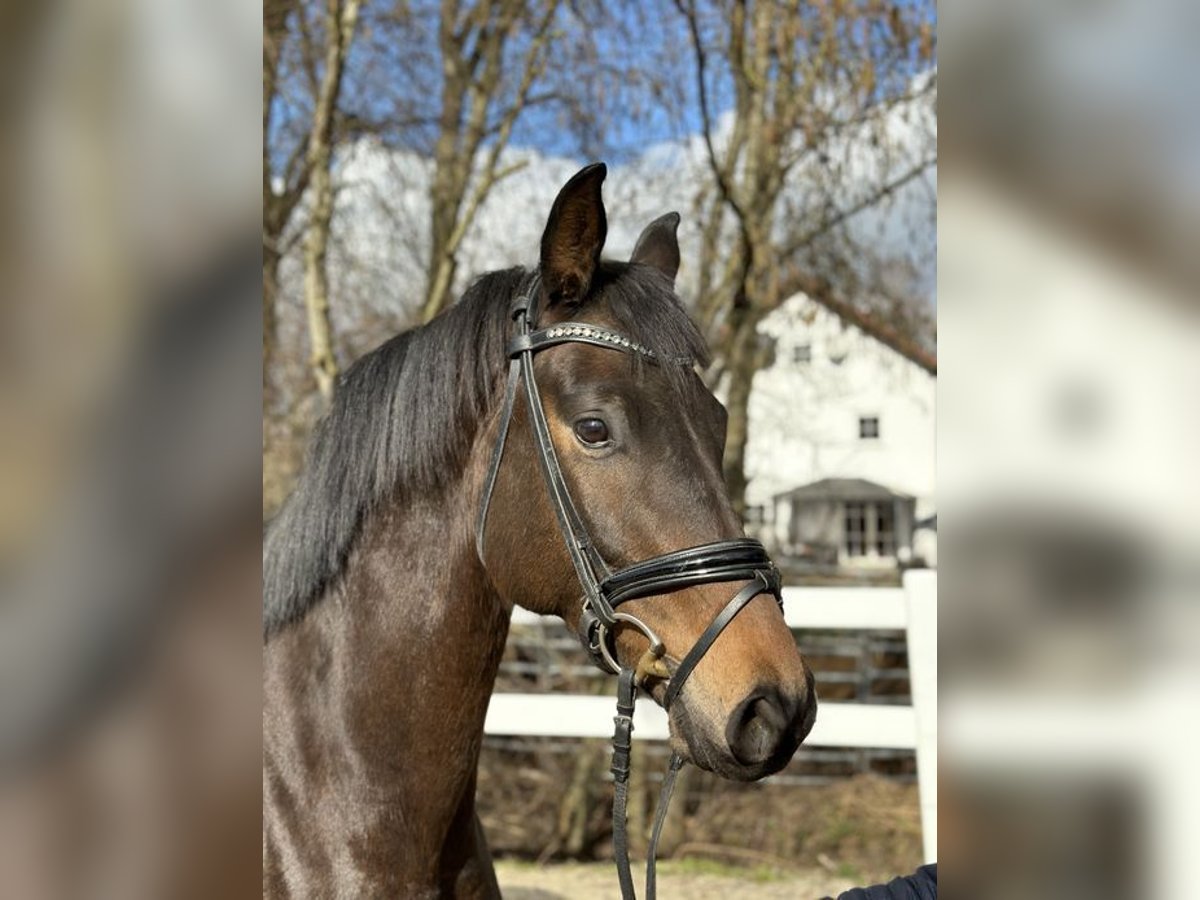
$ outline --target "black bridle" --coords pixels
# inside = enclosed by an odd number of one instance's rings
[[[632,721],[638,684],[651,677],[668,680],[662,703],[668,711],[692,671],[729,623],[758,595],[769,592],[783,609],[779,574],[760,542],[745,538],[718,541],[660,555],[615,571],[610,570],[591,538],[573,502],[553,444],[533,369],[534,353],[565,343],[581,343],[639,355],[654,364],[663,364],[651,350],[617,332],[587,323],[566,322],[537,330],[536,299],[541,283],[536,275],[512,307],[516,333],[508,345],[509,369],[499,432],[484,485],[476,532],[477,552],[482,563],[487,518],[519,387],[523,383],[542,473],[559,526],[583,593],[578,635],[595,664],[618,677],[618,699],[613,742],[614,812],[614,846],[623,898],[635,899],[625,831]],[[637,617],[617,610],[629,601],[701,584],[748,581],[718,613],[672,673],[665,663],[665,647],[653,630]],[[673,753],[663,787],[648,851],[646,893],[648,900],[655,896],[655,852],[681,758]],[[624,622],[642,632],[650,646],[634,668],[620,666],[612,641],[617,624]]]

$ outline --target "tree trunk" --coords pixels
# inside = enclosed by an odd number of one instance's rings
[[[327,0],[325,66],[314,112],[308,150],[312,207],[305,243],[305,297],[310,346],[310,367],[321,395],[327,403],[332,396],[337,374],[337,366],[333,351],[329,309],[329,291],[327,265],[328,240],[333,211],[332,162],[333,124],[346,56],[353,37],[360,0]]]
[[[327,402],[331,399],[337,374],[337,366],[332,347],[332,331],[329,312],[327,261],[328,236],[332,211],[332,192],[330,173],[326,170],[313,172],[312,187],[314,198],[313,220],[307,233],[305,257],[305,291],[307,320],[310,343],[309,365],[321,395]]]
[[[588,843],[588,823],[590,816],[592,797],[592,785],[599,776],[601,757],[592,741],[584,741],[577,754],[571,780],[560,804],[557,832],[557,840],[566,856],[570,858],[577,858],[582,855]]]
[[[748,309],[738,310],[736,328],[727,357],[725,372],[727,377],[725,404],[728,416],[726,445],[723,466],[725,480],[734,509],[739,516],[744,515],[747,480],[745,470],[745,455],[748,436],[749,402],[754,376],[765,360],[765,352],[759,345],[757,330],[760,317]]]
[[[270,134],[271,107],[276,95],[279,61],[289,22],[296,0],[266,0],[264,4],[262,144],[263,161],[263,277],[262,316],[263,334],[262,355],[264,402],[266,408],[276,320],[276,302],[280,256],[277,245],[283,226],[273,207],[276,201],[271,183]]]
[[[422,309],[422,322],[428,322],[449,304],[449,296],[457,269],[457,261],[455,253],[450,249],[448,240],[434,240],[431,255],[426,293]]]
[[[728,379],[725,404],[728,415],[726,444],[723,466],[725,481],[734,510],[740,516],[744,514],[746,479],[744,468],[746,442],[748,430],[748,403],[754,371],[748,369],[743,352],[730,359],[726,370]]]
[[[431,193],[431,235],[426,285],[421,316],[426,323],[451,303],[461,244],[480,207],[493,186],[526,163],[522,162],[501,167],[501,157],[509,141],[514,124],[529,100],[532,87],[544,71],[553,23],[561,0],[543,0],[539,4],[504,0],[478,0],[460,26],[460,4],[454,0],[444,0],[438,38],[443,76],[438,138],[434,150],[434,175]],[[519,61],[506,60],[506,49],[520,29],[528,29],[529,41]],[[505,95],[506,74],[520,73],[509,106],[497,108]],[[463,55],[466,46],[475,48],[469,55]]]
[[[268,405],[268,388],[273,357],[277,316],[278,273],[280,258],[278,251],[273,247],[263,246],[262,340],[263,398],[264,410]]]
[[[464,169],[463,158],[467,152],[474,153],[473,148],[463,146],[463,110],[472,75],[465,60],[460,58],[456,39],[455,26],[458,16],[456,4],[443,7],[439,30],[439,44],[442,56],[443,83],[438,137],[434,149],[434,172],[431,186],[430,245],[425,294],[422,305],[422,321],[427,322],[442,309],[453,275],[446,270],[454,263],[451,241],[470,170],[469,161]]]

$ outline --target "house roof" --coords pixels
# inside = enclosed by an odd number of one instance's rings
[[[914,498],[910,495],[892,490],[880,484],[862,478],[825,478],[775,495],[775,499],[834,500],[862,501],[895,499],[910,500]]]
[[[827,295],[823,296],[811,295],[813,300],[833,312],[845,321],[855,326],[868,335],[915,364],[930,374],[936,376],[937,372],[937,363],[936,356],[902,335],[894,329],[848,303]]]
[[[915,364],[923,370],[936,377],[937,373],[937,355],[874,316],[837,297],[827,284],[812,278],[791,273],[794,287],[814,302],[826,308],[843,320]]]

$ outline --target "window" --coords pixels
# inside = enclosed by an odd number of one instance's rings
[[[860,439],[878,439],[880,435],[880,425],[878,416],[864,416],[859,418],[859,435]]]
[[[879,556],[888,557],[895,556],[896,552],[894,505],[890,503],[884,504],[874,504],[875,526],[874,544],[876,552]]]
[[[848,557],[874,557],[891,558],[896,556],[895,506],[891,501],[871,502],[847,501],[844,506],[844,555]]]
[[[847,502],[845,506],[844,521],[845,543],[845,551],[847,556],[860,557],[865,555],[866,545],[867,504],[859,502]]]
[[[810,344],[794,345],[792,354],[794,363],[799,364],[809,363],[812,359],[812,349]]]
[[[746,524],[762,524],[766,522],[766,507],[762,505],[746,506],[743,517]]]

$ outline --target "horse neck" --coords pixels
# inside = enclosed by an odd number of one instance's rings
[[[509,612],[494,593],[475,555],[472,530],[473,506],[466,501],[472,491],[452,490],[443,498],[391,507],[369,528],[345,581],[345,606],[361,610],[345,636],[355,667],[366,664],[360,682],[366,719],[379,725],[378,733],[369,735],[387,755],[403,729],[404,749],[444,762],[447,747],[471,747],[477,756],[484,716],[507,633]]]
[[[483,719],[507,633],[509,611],[495,594],[474,554],[472,490],[464,485],[438,498],[398,501],[368,516],[335,594],[318,604],[306,619],[276,638],[286,669],[308,666],[303,698],[293,693],[288,701],[311,706],[310,726],[325,732],[315,736],[331,758],[350,762],[331,774],[338,782],[333,791],[348,799],[399,800],[409,809],[429,809],[470,793],[482,737]]]

